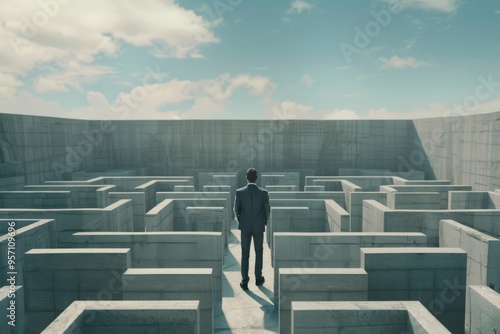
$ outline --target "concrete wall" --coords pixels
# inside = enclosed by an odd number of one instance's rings
[[[166,199],[161,202],[145,214],[144,222],[145,224],[145,232],[158,232],[173,231],[175,230],[175,226],[174,201],[170,199]]]
[[[351,232],[362,232],[363,201],[366,200],[374,200],[379,202],[384,205],[387,203],[387,194],[380,192],[351,192],[348,197],[350,205],[346,205],[346,208],[350,215],[350,222]]]
[[[322,268],[300,269],[290,269],[286,268],[279,271],[279,299],[278,303],[279,311],[279,333],[284,334],[291,333],[291,303],[295,301],[360,301],[367,300],[368,286],[368,274],[362,269],[334,269]],[[307,276],[308,280],[300,280],[302,276]]]
[[[122,274],[130,265],[130,249],[32,249],[25,254],[26,268],[26,279],[25,290],[28,333],[38,333],[54,320],[61,312],[75,300],[122,300]]]
[[[451,334],[437,319],[418,302],[402,302],[396,301],[392,302],[292,302],[292,334],[327,333],[361,333],[366,334],[393,333],[446,334]]]
[[[274,269],[274,290],[276,295],[279,289],[278,285],[279,269],[284,268],[356,268],[360,266],[360,248],[365,247],[427,247],[427,237],[421,233],[285,233],[275,233],[274,237],[272,265]],[[306,275],[302,279],[307,279]]]
[[[467,285],[485,285],[500,293],[500,239],[491,236],[466,226],[452,220],[442,220],[440,223],[440,236],[439,247],[457,247],[466,251],[468,259],[467,264]]]
[[[227,216],[226,219],[227,224],[225,233],[228,237],[230,234],[230,224],[233,214],[233,209],[231,205],[231,201],[230,192],[215,191],[208,191],[204,192],[158,192],[156,195],[156,200],[158,204],[165,199],[189,199],[194,200],[193,205],[196,206],[202,206],[211,205],[205,199],[225,199],[225,203],[223,206],[229,209],[225,210]]]
[[[407,300],[418,300],[442,323],[453,333],[462,334],[464,329],[466,271],[467,263],[467,253],[460,248],[361,248],[361,267],[365,269],[368,274],[368,299],[372,301]]]
[[[144,224],[146,210],[145,195],[144,193],[136,192],[110,192],[108,196],[108,201],[111,203],[124,199],[128,199],[132,201],[133,223],[133,231],[140,232],[145,232],[145,222]]]
[[[441,179],[450,180],[452,184],[471,184],[474,190],[492,190],[500,187],[500,112],[493,113],[413,120],[416,135],[412,154],[405,157],[406,162],[415,169],[424,170],[428,179]]]
[[[303,185],[302,183],[303,177],[301,177],[301,171],[291,172],[293,171],[279,171],[273,172],[269,171],[259,171],[260,175],[258,181],[257,181],[261,187],[266,188],[267,185],[295,185],[299,191]]]
[[[66,242],[71,240],[73,233],[85,231],[133,231],[133,221],[132,202],[129,200],[120,200],[102,209],[5,209],[0,209],[0,218],[8,219],[14,216],[20,219],[56,219],[57,242]]]
[[[263,171],[270,171],[310,169],[317,175],[336,173],[341,167],[364,168],[375,168],[396,170],[400,162],[397,157],[409,154],[412,143],[412,122],[408,120],[315,121],[311,120],[261,121],[240,120],[86,121],[44,117],[0,114],[1,133],[5,138],[2,142],[9,154],[0,160],[5,166],[0,177],[15,176],[13,171],[17,170],[26,175],[26,183],[31,184],[56,179],[54,163],[60,163],[59,170],[70,172],[84,170],[91,172],[111,169],[121,166],[148,167],[151,175],[183,175],[188,168],[209,169],[215,171],[226,170],[230,173],[242,173],[250,166],[256,166]],[[85,156],[77,153],[91,147],[91,153]],[[245,179],[240,176],[237,184],[243,184]]]
[[[455,191],[460,190],[465,191],[472,190],[472,187],[467,185],[395,185],[393,186],[384,186],[380,187],[380,191],[391,193],[395,191],[405,193],[416,193],[415,196],[418,196],[418,193],[423,193],[436,192],[440,194],[440,206],[436,209],[448,209],[448,197],[450,191]],[[428,202],[429,205],[434,205],[436,202],[433,200]]]
[[[500,236],[500,224],[498,224],[500,217],[500,210],[392,210],[376,201],[370,200],[365,200],[363,206],[363,231],[368,232],[421,232],[427,235],[429,245],[437,247],[439,244],[439,221],[443,219],[449,219],[457,221],[472,228],[484,231],[490,234]]]
[[[87,121],[47,117],[0,114],[0,129],[4,154],[0,159],[0,177],[25,175],[27,184],[41,183],[78,170],[103,171],[121,166],[132,166],[149,169],[152,175],[183,175],[186,169],[198,165],[200,169],[223,170],[242,173],[250,165],[258,166],[262,171],[311,169],[315,175],[337,175],[340,168],[392,170],[409,179],[414,173],[407,173],[408,169],[424,170],[428,179],[448,179],[454,184],[471,184],[475,190],[492,190],[500,187],[500,142],[498,112],[471,116],[409,120],[359,120],[353,121],[331,120],[242,121],[238,120],[128,121]],[[90,155],[79,154],[90,147]],[[238,182],[244,183],[244,178],[240,177]]]
[[[84,334],[105,333],[109,334],[142,333],[200,334],[199,307],[200,301],[75,301],[53,322],[41,333],[46,334],[60,333],[71,334]]]
[[[275,232],[304,232],[319,231],[311,225],[310,211],[309,207],[301,207],[272,207],[271,209],[269,221],[266,228],[267,235],[266,239],[272,254],[273,246],[273,236]],[[318,230],[325,232],[323,223],[323,227]]]
[[[71,194],[69,191],[0,191],[0,208],[71,208],[73,204]]]
[[[5,334],[15,334],[24,333],[26,324],[25,314],[24,293],[24,288],[19,285],[8,285],[0,288],[0,308],[5,315],[0,323],[0,333]],[[9,282],[3,279],[4,284],[9,284]]]
[[[32,248],[53,248],[57,247],[56,234],[56,223],[54,219],[40,220],[26,220],[22,224],[20,220],[2,220],[0,222],[0,231],[6,229],[14,222],[15,227],[14,243],[10,244],[15,246],[9,248],[9,238],[12,234],[6,234],[0,233],[0,255],[2,260],[0,263],[0,282],[5,282],[10,276],[7,272],[17,272],[16,281],[16,285],[24,285],[25,261],[24,254]],[[15,263],[14,270],[10,270],[7,259],[14,254]]]
[[[329,191],[309,191],[305,192],[293,191],[288,192],[273,192],[269,193],[270,200],[279,199],[291,199],[302,200],[319,199],[328,200],[330,199],[336,202],[344,208],[345,208],[345,194],[341,191],[335,191],[337,192]]]
[[[329,228],[328,232],[350,232],[350,216],[348,212],[333,200],[325,200],[326,219],[328,223]]]
[[[222,297],[222,271],[223,265],[222,234],[215,232],[152,232],[148,233],[134,232],[91,232],[87,233],[75,233],[72,242],[61,245],[61,247],[74,248],[131,248],[131,262],[133,268],[209,268],[213,269],[214,285],[214,296],[219,302]]]
[[[107,196],[107,193],[115,189],[105,185],[87,185],[65,184],[59,184],[29,185],[23,187],[25,191],[71,191],[72,207],[77,208],[99,208],[103,207],[103,201],[102,197],[103,195]],[[100,192],[98,191],[103,189],[104,193]]]
[[[151,269],[129,269],[123,273],[123,300],[196,300],[200,301],[199,307],[200,317],[200,334],[212,334],[214,331],[214,307],[212,269]]]
[[[500,295],[489,288],[484,286],[473,285],[468,287],[467,294],[466,312],[465,333],[467,334],[480,333],[498,333],[500,330]]]
[[[450,192],[449,203],[449,209],[459,210],[460,209],[500,209],[500,190],[496,190],[495,192],[483,192],[477,191],[473,192],[459,191],[454,191]]]

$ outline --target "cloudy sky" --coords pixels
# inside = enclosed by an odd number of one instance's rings
[[[500,111],[500,2],[492,0],[272,0],[124,0],[2,0],[0,4],[0,112],[93,119],[274,119],[279,118],[304,119],[411,118]]]

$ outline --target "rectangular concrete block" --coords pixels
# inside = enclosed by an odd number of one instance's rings
[[[11,334],[24,333],[26,325],[26,321],[24,297],[24,287],[8,285],[0,288],[0,307],[5,315],[0,323],[0,333]]]
[[[53,333],[117,333],[130,334],[139,332],[144,333],[179,333],[200,334],[200,320],[199,301],[77,301],[72,304],[51,323],[42,333],[46,334]]]
[[[272,265],[275,273],[275,292],[278,288],[279,268],[298,268],[305,267],[328,268],[359,268],[361,263],[360,254],[360,248],[365,247],[427,247],[427,239],[425,235],[421,233],[362,233],[358,232],[342,233],[293,233],[277,232],[274,236]]]
[[[131,265],[131,258],[130,249],[124,248],[106,249],[92,248],[94,249],[84,248],[72,248],[68,249],[32,249],[25,254],[26,266],[26,271],[36,271],[41,268],[45,270],[63,270],[76,269],[80,270],[89,269],[100,269],[104,268],[111,269],[124,270]]]
[[[325,200],[326,219],[328,223],[329,232],[350,232],[350,216],[348,212],[333,200]]]
[[[465,329],[465,333],[469,334],[476,333],[485,333],[498,331],[500,328],[500,295],[489,287],[476,285],[469,285],[467,291],[467,295]]]
[[[373,301],[398,300],[418,300],[440,321],[453,333],[462,333],[464,326],[465,297],[467,253],[459,248],[361,248],[361,266],[368,272],[369,286],[368,299]]]
[[[308,207],[271,207],[271,210],[269,222],[267,228],[268,233],[267,236],[267,240],[272,250],[272,240],[274,232],[308,232],[311,230],[310,221],[310,211]]]
[[[131,267],[138,268],[212,268],[214,280],[214,298],[217,302],[222,300],[222,283],[223,241],[221,232],[145,232],[93,233],[75,233],[74,238],[74,243],[66,245],[76,247],[108,247],[113,248],[122,247],[131,248]]]
[[[468,261],[467,262],[467,285],[483,285],[488,286],[499,293],[500,289],[500,263],[498,260],[500,257],[500,239],[471,228],[452,220],[441,220],[440,225],[440,247],[458,247],[467,252]]]
[[[212,269],[191,269],[177,268],[175,269],[129,269],[123,273],[123,298],[126,300],[199,300],[201,333],[213,333],[214,308],[213,299],[213,292],[214,288],[213,284]]]
[[[318,302],[292,302],[292,317],[291,321],[292,333],[298,334],[321,333],[368,333],[372,334],[381,333],[408,333],[449,334],[450,332],[418,302],[405,302],[395,301],[387,302],[337,301],[328,302],[324,301]]]
[[[25,293],[28,333],[38,333],[53,320],[58,313],[62,311],[76,299],[113,299],[118,300],[122,299],[122,273],[131,265],[130,249],[119,248],[99,249],[90,249],[32,249],[25,254],[26,270],[26,288]],[[40,318],[39,314],[53,315],[52,318]]]
[[[290,326],[291,322],[291,303],[295,301],[320,301],[343,300],[367,300],[368,288],[368,274],[362,269],[338,269],[320,268],[316,269],[300,268],[281,268],[279,272],[279,294],[276,302],[279,306],[279,333],[289,333],[291,330]]]

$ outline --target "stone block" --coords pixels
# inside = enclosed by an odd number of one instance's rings
[[[397,301],[379,302],[345,301],[317,302],[297,301],[292,303],[292,316],[291,325],[293,333],[307,334],[312,333],[368,333],[372,334],[383,333],[407,333],[405,332],[428,334],[447,334],[451,333],[418,302],[403,302]]]
[[[291,303],[295,301],[320,301],[343,300],[366,300],[368,292],[368,274],[362,269],[335,269],[321,268],[315,269],[299,268],[295,269],[287,268],[282,268],[279,272],[279,294],[276,303],[279,307],[279,333],[287,333],[291,332],[290,324],[291,322]]]
[[[46,334],[53,333],[121,333],[125,334],[132,333],[181,333],[200,334],[200,320],[199,301],[152,301],[75,301],[51,323],[42,333]]]
[[[467,297],[465,321],[465,334],[494,332],[500,330],[500,295],[487,286],[471,285],[467,289]]]
[[[212,269],[187,269],[177,268],[175,269],[128,269],[123,275],[123,298],[126,300],[190,300],[199,300],[201,333],[213,333],[213,321],[214,317],[213,306],[213,286]]]

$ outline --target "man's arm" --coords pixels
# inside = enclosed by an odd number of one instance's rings
[[[265,193],[264,209],[265,211],[265,222],[266,226],[268,221],[269,221],[270,213],[270,209],[269,196],[267,190]]]
[[[236,220],[239,222],[239,218],[240,214],[241,204],[239,200],[238,192],[236,192],[235,203],[234,202],[234,207],[233,209]]]

